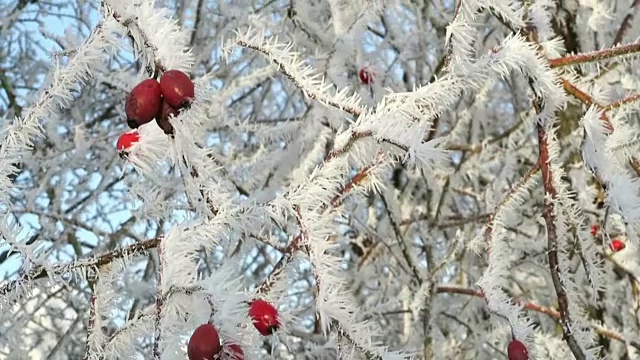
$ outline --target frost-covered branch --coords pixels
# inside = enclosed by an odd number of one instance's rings
[[[558,255],[558,250],[559,244],[555,213],[555,202],[558,198],[558,194],[553,183],[553,175],[550,165],[550,157],[549,142],[547,133],[542,127],[542,125],[538,125],[538,139],[540,151],[539,165],[541,169],[544,187],[546,192],[545,209],[543,214],[547,228],[548,258],[550,271],[558,300],[560,316],[560,320],[564,337],[576,359],[586,359],[582,348],[575,339],[573,331],[574,325],[573,321],[569,312],[569,301],[567,296],[566,287],[560,273],[564,271],[560,266]]]
[[[293,44],[282,45],[278,43],[277,37],[270,42],[263,42],[264,34],[250,29],[244,34],[239,34],[235,42],[239,45],[248,48],[261,52],[269,58],[278,69],[283,74],[297,87],[302,90],[305,96],[319,102],[347,112],[356,117],[363,113],[364,111],[360,104],[360,98],[355,94],[348,96],[349,89],[345,89],[336,92],[331,96],[325,95],[333,92],[333,85],[325,83],[324,79],[320,79],[318,74],[314,74],[314,70],[304,64],[303,60],[298,58],[296,53],[292,51]],[[229,53],[231,49],[224,50]]]
[[[550,59],[549,62],[550,67],[554,68],[557,67],[577,65],[592,62],[596,62],[616,57],[636,55],[634,54],[640,51],[640,43],[633,43],[631,44],[619,45],[614,47],[588,53],[569,55],[560,58]]]
[[[23,1],[0,9],[0,120],[3,124],[0,151],[0,265],[0,358],[66,357],[93,360],[139,357],[167,360],[199,357],[227,359],[233,353],[245,358],[390,359],[410,358],[487,360],[496,358],[577,359],[632,358],[640,348],[637,232],[640,227],[640,143],[637,139],[639,31],[632,23],[639,5],[621,0],[576,2],[475,0],[420,2],[358,1],[228,2],[132,0],[106,0],[95,3]],[[141,81],[162,80],[169,70],[183,70],[196,90],[169,118],[158,112],[156,100],[167,103],[180,84],[168,82],[149,93],[148,124],[127,123],[128,93]],[[202,327],[217,334],[203,343],[194,330]],[[210,352],[194,357],[194,348]]]
[[[80,259],[67,264],[52,266],[39,266],[34,268],[26,274],[22,275],[20,279],[9,282],[0,287],[0,294],[5,296],[14,291],[36,280],[47,278],[55,279],[66,274],[80,273],[86,269],[99,268],[112,262],[119,259],[124,259],[141,254],[145,251],[155,248],[160,243],[160,238],[155,238],[136,243],[117,250],[110,251],[104,254],[84,259]]]

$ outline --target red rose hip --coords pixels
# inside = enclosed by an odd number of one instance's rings
[[[154,79],[148,79],[143,81],[134,87],[129,94],[126,100],[125,111],[127,118],[127,122],[130,127],[136,128],[151,121],[158,114],[161,109],[162,103],[162,97],[160,89],[160,84]]]
[[[624,249],[625,249],[626,245],[624,242],[618,239],[614,239],[610,245],[610,249],[614,252],[618,252]]]
[[[193,332],[187,346],[188,360],[213,360],[214,358],[222,349],[218,332],[212,324],[203,324],[196,328]]]
[[[528,351],[526,347],[523,343],[515,339],[509,342],[507,351],[509,360],[528,360],[529,358]]]
[[[128,150],[131,146],[139,141],[139,134],[136,130],[131,132],[128,132],[123,134],[119,137],[117,141],[116,148],[119,153],[121,157],[126,157]]]
[[[163,101],[160,113],[156,117],[156,121],[158,126],[163,130],[165,134],[169,135],[174,133],[173,127],[170,121],[170,118],[175,117],[179,114],[178,110],[172,107],[165,101]]]
[[[373,74],[367,67],[363,68],[359,71],[359,77],[361,81],[365,84],[369,84],[373,83]]]
[[[253,323],[256,328],[262,335],[266,336],[271,334],[279,328],[280,324],[278,318],[278,313],[276,308],[264,300],[253,300],[250,305],[249,314],[253,321]]]
[[[181,71],[177,70],[169,70],[164,73],[160,80],[160,87],[162,95],[167,103],[173,108],[178,109],[190,103],[193,99],[195,95],[195,90],[194,85],[188,75]]]

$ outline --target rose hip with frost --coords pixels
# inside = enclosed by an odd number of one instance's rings
[[[610,249],[614,252],[618,252],[623,250],[624,248],[625,250],[626,245],[624,242],[618,239],[613,239],[610,245]]]
[[[196,328],[190,338],[187,347],[188,360],[213,360],[216,355],[220,352],[222,348],[218,332],[213,325],[206,323],[208,324],[203,324]]]
[[[128,150],[131,146],[139,141],[139,134],[136,130],[131,132],[128,132],[123,134],[119,137],[117,141],[116,148],[122,158],[126,157],[128,154]]]
[[[127,122],[130,127],[136,128],[151,121],[158,114],[161,109],[162,103],[162,95],[160,89],[160,84],[154,79],[148,79],[143,81],[134,87],[129,94],[126,100],[125,111],[127,118]]]
[[[366,68],[362,68],[359,72],[359,77],[361,81],[365,84],[372,84],[374,80],[373,74],[371,70],[365,67]]]
[[[509,342],[507,351],[509,360],[528,360],[529,358],[528,351],[525,345],[517,339],[514,339]]]
[[[251,301],[250,305],[249,314],[253,321],[253,323],[256,328],[262,335],[266,336],[271,334],[279,328],[278,312],[274,306],[263,300],[258,300]]]
[[[169,135],[174,133],[173,127],[170,121],[170,118],[175,117],[179,114],[178,110],[172,107],[165,101],[163,101],[160,113],[156,117],[156,121],[159,127],[163,130],[165,134]]]
[[[160,89],[165,101],[172,107],[176,109],[183,107],[191,102],[195,95],[195,90],[194,85],[188,75],[181,71],[177,70],[169,70],[163,74],[160,80]]]

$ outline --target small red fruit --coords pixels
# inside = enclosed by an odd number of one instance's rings
[[[224,351],[222,357],[221,355],[221,360],[244,360],[244,354],[242,348],[237,344],[231,344],[225,347],[227,348]]]
[[[160,89],[160,84],[154,79],[146,79],[134,87],[128,95],[125,106],[125,110],[127,118],[127,122],[130,127],[136,128],[151,121],[158,114],[161,109],[162,103],[162,95]]]
[[[164,73],[160,80],[160,88],[166,102],[172,107],[178,109],[184,106],[192,101],[195,95],[195,90],[194,85],[188,75],[181,71],[177,70],[169,70]]]
[[[174,130],[169,118],[174,117],[179,115],[179,111],[172,107],[165,101],[163,101],[162,106],[160,113],[156,117],[156,121],[158,126],[163,130],[165,134],[169,135],[174,133]]]
[[[218,332],[213,325],[207,323],[201,325],[195,329],[188,343],[187,349],[188,359],[191,360],[213,360],[215,355],[217,355],[222,349]]]
[[[256,328],[262,335],[266,336],[271,334],[278,329],[280,324],[278,318],[278,313],[276,308],[264,300],[253,300],[250,304],[249,314],[253,321],[253,323]]]
[[[626,245],[624,242],[618,239],[614,239],[610,245],[610,249],[614,252],[618,252],[624,249],[625,249]]]
[[[591,226],[591,228],[590,232],[592,236],[596,236],[599,230],[599,226],[596,224],[595,224]]]
[[[367,67],[363,68],[359,71],[359,77],[361,81],[365,84],[370,84],[374,82],[374,79],[373,74]]]
[[[507,348],[508,356],[508,360],[528,360],[529,358],[528,351],[525,345],[517,339],[513,339],[508,345],[508,350]]]
[[[140,137],[138,131],[128,132],[123,134],[118,138],[116,146],[117,151],[119,152],[121,156],[126,155],[127,150],[134,144],[138,142]]]

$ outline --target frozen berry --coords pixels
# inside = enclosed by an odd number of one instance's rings
[[[508,360],[528,360],[529,358],[528,351],[526,347],[523,343],[518,340],[514,339],[508,345],[508,350],[507,348],[508,356]]]
[[[119,153],[122,157],[126,156],[128,150],[131,146],[139,141],[139,134],[136,130],[131,132],[128,132],[123,134],[119,137],[117,141],[116,148]]]
[[[590,232],[592,236],[596,236],[599,230],[599,226],[596,224],[595,224],[591,226],[591,228]]]
[[[243,360],[244,358],[244,353],[241,347],[237,344],[231,344],[227,346],[226,345],[220,360]]]
[[[367,67],[363,68],[359,71],[359,77],[361,81],[365,84],[370,84],[374,82],[373,74]]]
[[[195,95],[195,90],[194,85],[190,78],[184,72],[177,70],[169,70],[163,74],[160,80],[160,88],[166,102],[172,107],[178,109],[190,103],[193,99]]]
[[[249,314],[253,321],[253,323],[256,328],[262,335],[266,336],[271,334],[279,328],[278,314],[277,309],[267,302],[262,300],[253,300],[250,305]]]
[[[159,127],[163,130],[165,134],[169,135],[174,133],[173,127],[169,119],[178,115],[179,111],[172,107],[165,101],[163,101],[162,106],[160,113],[156,117],[156,121]]]
[[[191,360],[213,360],[215,355],[217,355],[222,349],[218,332],[212,324],[203,324],[194,330],[188,343],[187,349],[188,359]]]
[[[610,249],[614,252],[618,252],[624,249],[625,249],[626,245],[624,242],[618,239],[614,239],[610,245]]]
[[[160,84],[154,79],[146,79],[132,89],[127,98],[125,106],[125,110],[127,118],[127,122],[130,127],[136,128],[151,121],[158,114],[161,109],[162,101],[162,97],[160,89]]]

